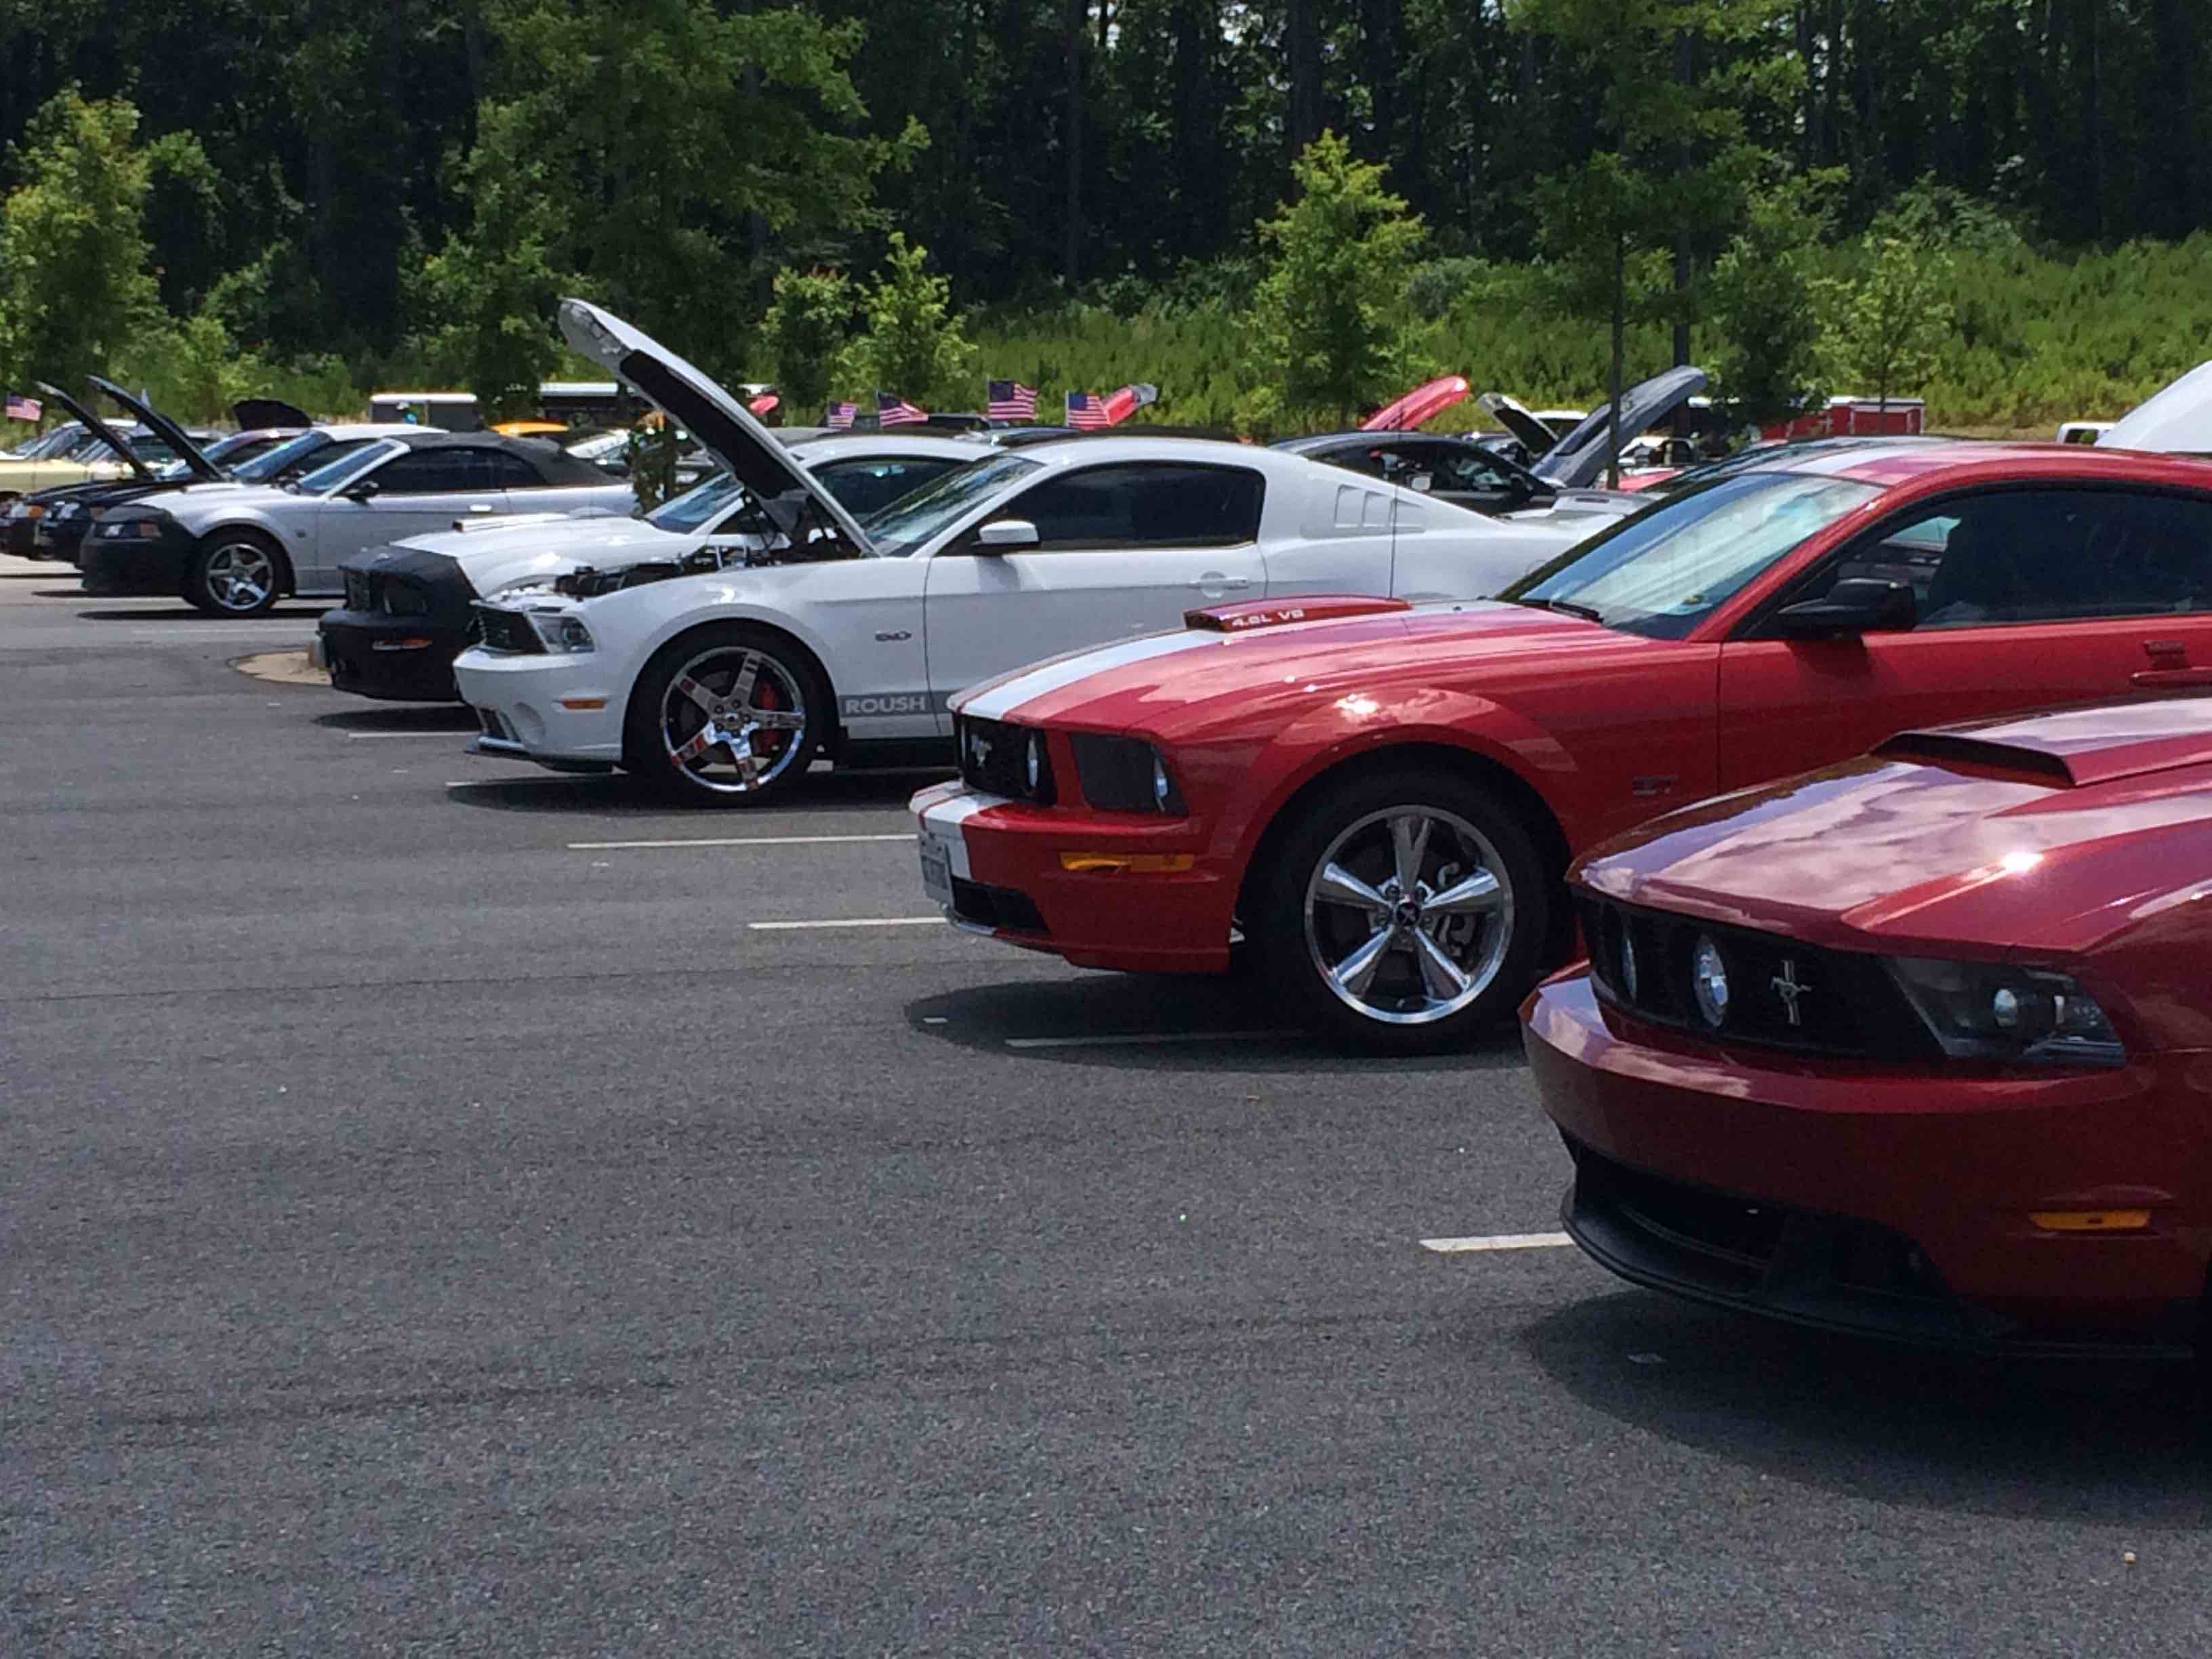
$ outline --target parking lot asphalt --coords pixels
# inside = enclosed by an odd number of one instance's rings
[[[305,645],[315,606],[218,623],[165,602],[86,600],[50,569],[0,559],[0,1228],[8,1303],[0,1331],[0,1646],[12,1652],[927,1653],[2201,1653],[2212,1638],[2205,1409],[2180,1374],[1978,1369],[1753,1327],[1621,1285],[1565,1248],[1437,1251],[1422,1241],[1548,1233],[1568,1165],[1537,1109],[1510,1031],[1466,1055],[1387,1066],[1322,1049],[1227,984],[1085,974],[927,922],[902,804],[921,777],[834,776],[784,810],[697,814],[465,753],[466,720],[246,678],[233,659]]]

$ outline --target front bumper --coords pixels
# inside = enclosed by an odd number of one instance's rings
[[[341,608],[325,613],[318,625],[319,654],[335,689],[380,699],[414,702],[459,701],[452,664],[464,647],[464,630],[410,617],[396,617]]]
[[[52,513],[36,521],[32,556],[40,559],[74,564],[81,560],[88,520],[81,517],[57,521]]]
[[[81,544],[79,562],[84,592],[95,595],[125,596],[182,593],[188,564],[197,545],[196,539],[173,524],[167,524],[156,538],[106,538],[88,535]]]
[[[2179,1353],[2195,1340],[2212,1237],[2196,1176],[2203,1152],[2193,1127],[2207,1106],[2190,1056],[2151,1056],[2116,1072],[1939,1070],[1814,1064],[1796,1056],[1729,1052],[1627,1022],[1600,1004],[1585,973],[1570,973],[1541,985],[1522,1009],[1524,1042],[1544,1108],[1565,1136],[1578,1170],[1564,1206],[1565,1228],[1591,1256],[1630,1281],[1772,1318],[1862,1335],[1984,1353],[2069,1352],[2092,1346]],[[2031,1215],[2148,1209],[2147,1228],[2109,1232],[2051,1231]]]
[[[1199,848],[1202,831],[1191,823],[1063,805],[1046,807],[1003,799],[953,781],[918,793],[911,800],[923,847],[946,862],[953,884],[948,921],[1018,945],[1059,954],[1075,965],[1135,971],[1220,972],[1227,969],[1236,890],[1235,872]],[[1061,854],[1191,855],[1190,868],[1167,873],[1065,867]]]
[[[586,763],[595,770],[623,759],[622,726],[628,691],[602,653],[507,655],[471,647],[456,659],[452,667],[460,698],[477,710],[487,735],[480,743],[483,751],[532,759],[557,769],[573,769],[572,763]]]
[[[38,550],[38,537],[45,520],[10,516],[0,521],[0,551],[14,556],[40,559],[48,556]]]

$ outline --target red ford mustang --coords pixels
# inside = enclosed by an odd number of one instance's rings
[[[1932,1343],[2000,1349],[2087,1341],[2178,1348],[2197,1337],[2212,1255],[2212,698],[2176,698],[1895,737],[1864,760],[1664,817],[1591,856],[1573,879],[1592,963],[1542,986],[1523,1008],[1526,1045],[1546,1108],[1566,1136],[1577,1168],[1565,1215],[1572,1237],[1599,1261],[1632,1280],[1771,1316]]]
[[[1236,933],[1279,984],[1291,1017],[1386,1047],[1433,1046],[1510,1009],[1574,938],[1561,880],[1573,854],[1674,806],[1857,754],[1900,728],[2212,682],[2212,464],[2075,447],[1840,444],[1771,452],[1624,520],[1489,602],[1411,610],[1395,601],[1305,601],[1194,614],[1198,627],[1045,663],[955,700],[963,779],[916,796],[924,885],[956,922],[1089,966],[1174,971],[1226,970]]]

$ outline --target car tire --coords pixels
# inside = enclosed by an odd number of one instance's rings
[[[263,614],[272,607],[283,585],[284,561],[282,552],[270,538],[252,530],[223,529],[210,533],[202,542],[188,564],[183,596],[198,609],[213,615],[237,617]]]
[[[758,806],[781,798],[798,787],[829,735],[834,720],[830,690],[811,657],[787,635],[757,626],[733,623],[696,629],[665,644],[647,664],[635,684],[625,718],[623,766],[662,795],[686,804],[724,807]]]
[[[1420,1053],[1460,1045],[1506,1018],[1538,975],[1555,902],[1552,882],[1531,836],[1510,808],[1474,776],[1412,767],[1364,774],[1323,788],[1294,809],[1261,874],[1251,932],[1264,975],[1304,1028],[1382,1053]],[[1402,860],[1414,864],[1411,894],[1401,884]]]

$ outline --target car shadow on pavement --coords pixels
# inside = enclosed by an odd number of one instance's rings
[[[1238,1070],[1376,1073],[1500,1068],[1521,1064],[1521,1044],[1510,1020],[1469,1047],[1437,1054],[1383,1060],[1282,1025],[1279,1003],[1250,981],[1226,976],[1091,974],[1072,979],[1018,981],[967,988],[912,1001],[905,1006],[910,1025],[921,1035],[1000,1056],[1131,1070],[1185,1070],[1196,1061],[1231,1061]]]
[[[563,775],[532,768],[520,769],[511,777],[483,780],[449,793],[455,803],[482,809],[543,813],[591,813],[654,817],[669,826],[672,836],[702,838],[789,833],[788,818],[812,814],[902,808],[914,792],[950,774],[943,771],[826,773],[810,778],[804,791],[769,808],[785,826],[781,831],[763,826],[758,815],[746,811],[685,807],[652,793],[625,774]],[[460,729],[475,730],[473,721]]]
[[[2212,1468],[2212,1413],[2199,1371],[2185,1364],[2115,1361],[1986,1362],[1921,1352],[1741,1318],[1650,1291],[1626,1290],[1577,1302],[1528,1327],[1522,1339],[1544,1371],[1580,1402],[1620,1422],[1770,1475],[1890,1505],[2152,1529],[2201,1528],[2207,1521],[2207,1472]]]
[[[324,605],[280,606],[251,616],[220,616],[201,611],[178,600],[174,605],[155,608],[84,610],[75,613],[77,619],[99,622],[167,622],[179,624],[254,623],[264,622],[303,621],[319,617],[328,607]],[[82,600],[86,597],[80,589],[55,589],[38,593],[33,596]]]
[[[364,707],[351,707],[313,716],[315,725],[335,732],[452,732],[473,735],[481,728],[472,711],[459,704],[410,704],[386,703]]]

